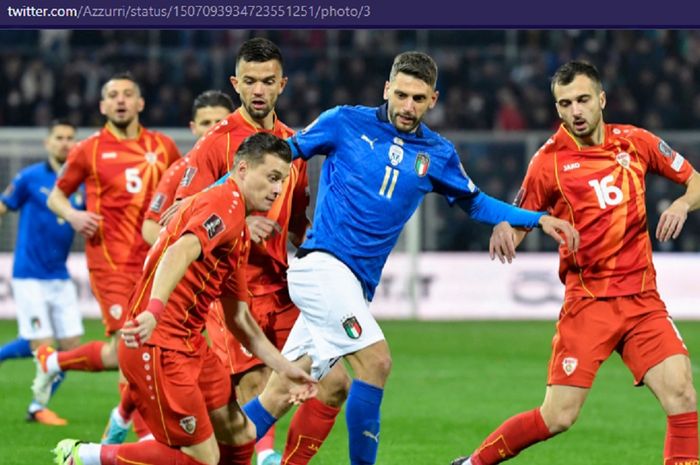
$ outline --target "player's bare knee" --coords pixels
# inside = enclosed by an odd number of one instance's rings
[[[674,413],[695,411],[697,408],[697,394],[692,382],[689,378],[684,378],[684,379],[673,384],[669,390],[670,403],[674,405]]]
[[[116,344],[109,343],[104,345],[101,349],[101,356],[103,365],[105,369],[109,370],[118,368],[118,353]]]
[[[551,434],[559,434],[566,431],[572,427],[576,421],[580,412],[580,406],[576,405],[571,405],[562,407],[549,405],[550,406],[543,406],[541,413],[544,421]]]
[[[340,364],[336,366],[340,369],[335,368],[323,379],[319,385],[319,389],[317,397],[320,401],[329,406],[339,408],[346,401],[352,380],[347,372]]]

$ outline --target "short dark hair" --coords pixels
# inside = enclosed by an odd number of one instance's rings
[[[290,163],[292,159],[292,154],[288,143],[284,140],[270,133],[264,132],[259,132],[248,137],[242,142],[237,151],[235,157],[235,164],[242,160],[246,160],[253,166],[257,165],[263,162],[265,155],[274,155],[286,162]]]
[[[393,81],[398,73],[402,73],[410,75],[423,81],[433,88],[435,88],[438,73],[438,69],[434,60],[428,55],[422,52],[410,51],[399,54],[395,57],[388,80]]]
[[[236,67],[242,59],[247,62],[266,62],[272,60],[277,60],[283,67],[283,60],[281,52],[278,46],[267,38],[253,38],[244,42],[239,49],[236,59]]]
[[[223,107],[233,113],[234,105],[230,96],[219,90],[207,90],[197,96],[194,100],[192,108],[192,118],[194,118],[198,109],[206,107]]]
[[[74,131],[78,128],[70,121],[66,118],[56,118],[51,121],[47,127],[48,131],[50,135],[56,127],[59,126],[66,126],[71,127]]]
[[[551,85],[550,90],[554,96],[554,85],[568,85],[579,75],[584,75],[591,79],[598,88],[600,90],[602,90],[602,84],[600,74],[596,67],[588,62],[572,60],[559,67],[551,78]]]
[[[107,80],[106,80],[101,89],[101,95],[103,99],[105,96],[106,87],[108,83],[114,80],[127,80],[133,82],[139,94],[142,95],[141,88],[138,82],[130,71],[124,71],[114,74]]]

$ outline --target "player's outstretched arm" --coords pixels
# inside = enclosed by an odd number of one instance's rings
[[[511,263],[516,254],[515,250],[524,238],[527,232],[523,230],[513,228],[508,222],[503,221],[494,226],[489,243],[489,254],[492,261],[497,257],[501,263]]]
[[[580,237],[579,233],[572,224],[564,220],[548,215],[544,215],[539,220],[539,224],[542,230],[557,241],[561,245],[566,245],[571,252],[577,252],[580,244]]]
[[[227,326],[237,340],[252,353],[273,370],[292,381],[296,386],[290,389],[291,401],[296,404],[316,395],[316,381],[307,373],[287,360],[267,338],[250,314],[247,304],[231,297],[222,297],[221,300]]]
[[[525,230],[513,228],[509,223],[504,221],[496,225],[493,229],[489,245],[489,255],[493,261],[496,257],[503,263],[511,263],[516,254],[515,250],[527,234]],[[566,244],[567,248],[573,252],[577,252],[580,242],[580,237],[578,232],[570,223],[555,217],[545,215],[539,218],[539,224],[544,232],[552,237],[560,244]]]
[[[150,338],[163,311],[171,293],[182,278],[190,264],[200,256],[202,250],[198,236],[187,232],[179,238],[175,243],[166,249],[155,271],[149,304],[145,311],[136,316],[133,320],[128,321],[122,329],[122,336],[127,347],[135,348]]]
[[[671,239],[677,239],[681,233],[689,212],[700,208],[700,175],[695,170],[686,184],[686,191],[682,196],[678,198],[661,214],[656,231],[656,238],[660,241],[667,241]]]
[[[88,211],[77,210],[71,205],[67,196],[59,188],[54,187],[48,197],[47,204],[48,208],[54,212],[58,216],[65,219],[73,228],[77,232],[87,239],[91,238],[98,231],[99,223],[103,217],[96,213]]]

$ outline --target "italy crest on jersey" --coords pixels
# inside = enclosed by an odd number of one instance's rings
[[[362,332],[362,328],[357,320],[354,316],[350,316],[343,320],[342,325],[346,333],[349,337],[353,339],[357,339],[361,336]]]
[[[419,177],[423,177],[427,174],[430,163],[430,158],[428,154],[424,152],[419,152],[416,157],[415,166],[415,171]]]

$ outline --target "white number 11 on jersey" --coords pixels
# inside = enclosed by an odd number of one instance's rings
[[[379,195],[384,196],[388,199],[391,199],[394,190],[396,185],[399,174],[399,170],[386,165],[385,170],[385,175],[381,186],[379,190]],[[391,178],[391,182],[389,182]]]

